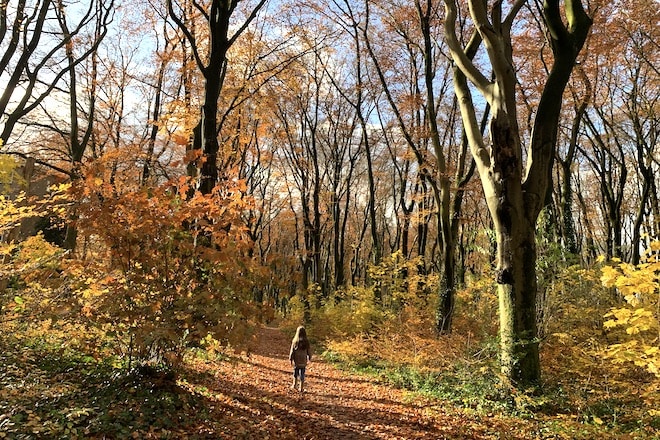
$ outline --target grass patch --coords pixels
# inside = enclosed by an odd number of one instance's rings
[[[412,392],[422,394],[429,397],[451,403],[455,407],[474,410],[485,414],[495,411],[512,413],[515,409],[514,401],[505,399],[497,375],[492,373],[491,369],[484,369],[480,372],[476,372],[466,366],[457,365],[449,370],[440,370],[420,369],[405,365],[399,365],[375,359],[362,358],[354,362],[347,362],[342,354],[331,351],[323,352],[323,358],[337,366],[359,374],[364,374],[378,379],[382,382]]]

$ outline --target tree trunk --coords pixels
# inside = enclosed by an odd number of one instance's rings
[[[236,40],[254,19],[267,0],[260,0],[243,21],[233,35],[229,35],[229,23],[240,0],[211,0],[208,11],[201,11],[208,22],[209,42],[206,46],[208,62],[204,62],[193,30],[189,29],[187,20],[190,9],[189,5],[175,4],[174,0],[167,0],[168,14],[185,36],[197,65],[205,80],[204,99],[201,109],[200,121],[198,127],[193,136],[192,150],[202,148],[202,154],[199,163],[199,177],[198,190],[203,194],[210,194],[217,183],[219,178],[218,163],[219,144],[218,139],[218,101],[223,88],[227,65],[226,54]],[[202,6],[193,2],[195,7],[201,10]]]
[[[148,124],[149,136],[147,142],[147,150],[144,160],[141,181],[145,186],[153,174],[151,169],[153,159],[155,152],[155,146],[159,129],[159,121],[161,110],[161,102],[163,95],[163,85],[165,73],[167,66],[166,57],[162,57],[160,63],[157,74],[156,83],[154,89],[154,99],[151,119]],[[166,38],[165,46],[162,53],[166,53],[169,47],[170,41]],[[165,30],[162,34],[166,35]]]
[[[561,230],[565,245],[568,251],[573,254],[578,254],[578,244],[575,229],[575,225],[573,217],[573,187],[571,179],[572,175],[571,171],[576,157],[578,138],[581,122],[587,107],[589,94],[585,94],[583,101],[576,109],[576,114],[573,120],[568,148],[565,158],[558,158],[561,176],[560,211],[562,226]]]
[[[537,281],[535,276],[529,277],[528,273],[535,273],[536,252],[534,226],[525,222],[521,223],[512,222],[508,211],[513,206],[500,206],[501,214],[495,218],[494,224],[497,232],[498,256],[499,264],[497,274],[500,326],[501,364],[503,374],[515,384],[522,385],[538,385],[540,381],[540,367],[536,312]]]
[[[475,23],[475,32],[469,43],[483,40],[492,71],[490,79],[472,63],[456,34],[457,3],[453,0],[446,0],[445,34],[451,55],[456,65],[454,83],[461,110],[464,127],[481,179],[489,210],[494,223],[497,245],[497,265],[496,278],[499,300],[501,370],[511,384],[517,387],[538,386],[540,382],[540,365],[536,323],[536,298],[537,294],[535,228],[537,219],[545,202],[557,141],[557,131],[563,92],[591,26],[591,20],[586,14],[579,0],[565,0],[564,18],[558,0],[545,0],[543,12],[544,20],[554,57],[553,64],[540,97],[527,156],[526,174],[523,179],[522,148],[516,110],[516,73],[513,69],[511,31],[516,25],[515,17],[526,2],[516,2],[506,13],[498,1],[488,10],[486,1],[469,0],[470,16]],[[492,109],[490,128],[491,146],[487,146],[479,130],[471,89],[466,82],[467,78],[486,100]]]
[[[590,263],[596,260],[598,254],[595,243],[594,232],[590,218],[590,214],[582,192],[578,187],[577,196],[584,224],[585,236],[585,243],[586,249],[583,253],[585,262]]]
[[[573,201],[573,191],[571,179],[571,162],[561,162],[560,165],[562,182],[561,183],[560,210],[562,228],[561,229],[565,247],[572,254],[578,254],[578,248],[572,211]]]
[[[487,179],[484,184],[489,210],[493,219],[497,246],[497,263],[496,280],[498,287],[500,330],[500,357],[502,372],[514,384],[538,384],[540,380],[540,368],[538,346],[536,339],[536,302],[537,288],[536,275],[535,215],[528,216],[527,207],[523,198],[522,173],[519,140],[515,126],[511,124],[508,113],[494,106],[495,113],[491,122],[492,148],[492,160]]]

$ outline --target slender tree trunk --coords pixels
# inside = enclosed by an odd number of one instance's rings
[[[433,21],[437,19],[437,7],[432,0],[416,0],[415,5],[424,42],[422,49],[426,97],[426,128],[435,158],[436,175],[426,177],[431,185],[436,205],[438,224],[438,242],[440,246],[440,255],[441,265],[438,292],[439,301],[436,311],[436,331],[441,334],[450,333],[454,308],[456,285],[456,248],[458,240],[458,229],[454,219],[461,215],[462,191],[452,192],[452,182],[450,178],[449,167],[441,138],[448,139],[452,127],[446,127],[445,136],[441,135],[438,122],[436,95],[435,72],[437,60],[435,55],[436,50],[432,37]],[[458,153],[458,162],[454,164],[456,169],[454,187],[466,184],[471,174],[464,176],[466,154]],[[466,55],[470,60],[475,56],[479,43],[475,41],[466,51]],[[423,166],[423,160],[418,153],[419,166]],[[467,140],[463,149],[467,149]],[[455,100],[454,112],[457,111]]]
[[[578,254],[578,247],[572,211],[573,203],[573,191],[571,179],[571,162],[560,162],[561,178],[560,214],[561,216],[562,226],[561,230],[566,248],[571,254]]]
[[[561,175],[560,210],[562,225],[562,233],[565,245],[568,251],[573,254],[578,254],[578,246],[573,215],[573,200],[572,169],[575,159],[577,150],[578,136],[582,119],[587,108],[589,95],[587,92],[583,101],[578,107],[574,118],[567,152],[564,159],[558,157],[558,161]]]
[[[98,67],[98,53],[96,49],[104,37],[108,27],[102,16],[98,16],[95,25],[94,41],[98,42],[93,46],[93,50],[90,54],[91,70],[89,80],[90,87],[88,96],[89,102],[87,113],[87,123],[83,126],[81,135],[81,126],[78,115],[79,109],[79,98],[77,89],[76,58],[71,44],[64,46],[69,69],[69,108],[70,124],[69,143],[71,166],[70,179],[73,184],[77,184],[82,176],[82,161],[88,146],[93,140],[93,126],[96,121],[96,90]],[[68,217],[63,245],[65,249],[73,251],[77,244],[78,230],[77,226],[78,216],[75,202]],[[64,5],[61,0],[58,0],[58,5],[60,28],[66,40],[70,40],[72,36],[67,24]]]
[[[655,180],[653,180],[651,185],[650,192],[650,211],[652,214],[652,223],[648,227],[651,236],[656,237],[660,237],[660,206],[658,194],[658,188],[657,184]]]
[[[141,181],[144,186],[147,183],[152,173],[151,169],[159,127],[159,120],[161,109],[161,103],[163,92],[163,86],[165,71],[167,64],[166,57],[162,57],[158,70],[154,93],[155,94],[151,119],[149,123],[149,136],[147,142],[147,149],[144,161]],[[169,39],[167,39],[162,53],[167,52],[169,45]],[[166,35],[165,29],[162,34]]]
[[[346,281],[345,279],[344,260],[344,242],[343,238],[345,227],[345,221],[346,215],[342,215],[339,196],[337,195],[338,188],[333,188],[332,203],[333,227],[333,237],[332,250],[334,265],[333,287],[336,289],[344,286]],[[339,179],[340,173],[336,173],[335,178]],[[334,185],[336,186],[337,179]]]
[[[593,232],[594,230],[591,223],[590,216],[582,191],[578,188],[577,195],[584,225],[583,225],[585,232],[585,241],[586,251],[582,253],[584,254],[586,263],[595,261],[598,255]]]

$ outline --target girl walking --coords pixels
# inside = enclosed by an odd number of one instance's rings
[[[307,337],[305,328],[300,325],[297,329],[291,345],[289,357],[291,364],[294,368],[292,389],[296,389],[298,386],[298,381],[300,381],[300,392],[302,393],[304,390],[305,372],[307,363],[311,360],[311,349],[309,341]]]

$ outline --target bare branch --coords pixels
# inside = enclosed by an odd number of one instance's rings
[[[485,95],[492,86],[492,82],[485,77],[476,67],[461,46],[456,33],[456,22],[457,14],[455,0],[445,0],[445,10],[446,14],[445,21],[445,31],[446,41],[453,59],[456,65],[471,82]],[[475,39],[474,35],[471,40]]]
[[[253,9],[248,17],[243,23],[239,29],[229,38],[228,42],[229,46],[233,45],[236,40],[247,28],[256,17],[261,9],[265,4],[268,0],[261,0]]]
[[[185,24],[176,13],[173,6],[173,0],[167,0],[167,4],[170,18],[174,21],[177,26],[183,33],[186,39],[189,41],[193,56],[200,71],[204,72],[206,69],[206,67],[200,56],[197,46],[196,39]]]

